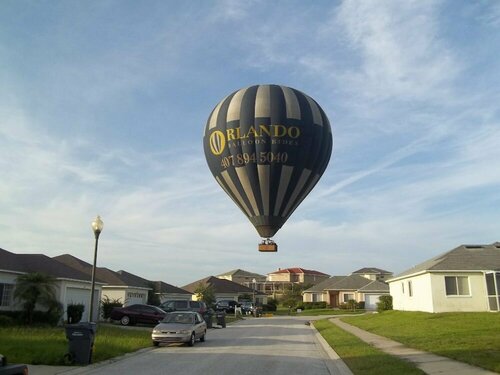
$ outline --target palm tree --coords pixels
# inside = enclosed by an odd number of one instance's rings
[[[37,303],[46,307],[51,308],[56,300],[55,285],[55,279],[54,277],[44,274],[36,272],[18,276],[16,282],[16,286],[14,292],[14,298],[23,302],[23,307],[25,315],[29,324],[33,323],[33,314]]]

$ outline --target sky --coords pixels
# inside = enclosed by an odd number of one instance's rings
[[[90,222],[100,214],[105,225],[99,240],[97,265],[180,286],[238,268],[264,275],[279,268],[300,267],[343,276],[363,267],[378,267],[396,274],[462,244],[489,244],[500,240],[500,1],[367,0],[361,1],[138,1],[90,0],[42,1],[2,0],[0,4],[0,248],[16,253],[70,254],[92,264],[95,243]],[[257,84],[279,84],[295,88],[313,97],[329,116],[334,138],[333,156],[321,180],[274,238],[279,245],[278,253],[258,253],[259,236],[251,224],[218,185],[206,165],[202,143],[203,128],[215,104],[235,90]]]

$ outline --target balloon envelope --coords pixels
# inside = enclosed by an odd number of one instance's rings
[[[206,159],[211,172],[219,184],[254,225],[261,237],[269,238],[275,234],[317,183],[327,166],[332,152],[333,140],[329,121],[323,110],[312,98],[301,92],[292,88],[276,85],[256,85],[236,91],[225,98],[216,105],[209,117],[205,129],[203,142]]]

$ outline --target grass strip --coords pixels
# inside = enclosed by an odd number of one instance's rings
[[[385,353],[375,348],[349,333],[336,326],[326,319],[314,322],[314,325],[323,337],[341,358],[355,375],[375,375],[426,374],[411,363]]]
[[[342,317],[342,321],[356,326],[367,331],[387,337],[411,347],[430,352],[500,373],[500,315],[496,313],[430,313],[418,312],[386,311],[382,313],[353,317]]]
[[[0,346],[2,354],[7,357],[10,363],[18,363],[52,365],[67,365],[63,357],[68,351],[68,342],[66,338],[64,328],[60,327],[8,327],[0,329]],[[126,329],[118,327],[106,326],[98,326],[94,344],[93,362],[97,362],[132,352],[151,345],[151,331]]]

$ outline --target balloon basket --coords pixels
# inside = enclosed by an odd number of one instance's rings
[[[269,239],[265,240],[258,245],[258,248],[259,252],[277,252],[278,250],[278,246],[276,243]]]

